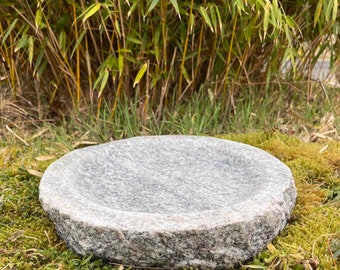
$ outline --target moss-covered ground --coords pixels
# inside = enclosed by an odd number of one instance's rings
[[[326,141],[314,143],[306,143],[295,137],[274,132],[235,135],[226,135],[221,137],[242,142],[264,149],[278,158],[290,167],[293,173],[298,191],[297,203],[289,222],[278,238],[273,241],[266,249],[251,261],[244,264],[240,269],[336,269],[340,264],[340,142]],[[46,135],[48,131],[44,131],[25,139],[26,145],[14,138],[10,139],[4,136],[0,142],[0,269],[104,269],[123,268],[98,260],[94,260],[90,257],[79,257],[68,250],[63,242],[56,234],[52,223],[44,213],[38,201],[38,188],[41,174],[49,164],[72,148],[72,142],[66,141],[62,143]]]

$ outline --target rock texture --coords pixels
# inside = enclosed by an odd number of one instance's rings
[[[228,268],[257,254],[283,229],[295,203],[296,191],[291,172],[288,167],[269,154],[259,149],[243,144],[217,138],[194,136],[145,136],[112,142],[73,151],[50,165],[44,174],[39,187],[41,205],[55,224],[57,232],[71,249],[80,254],[92,254],[115,262],[144,267],[155,266],[177,268],[187,266],[206,268]]]

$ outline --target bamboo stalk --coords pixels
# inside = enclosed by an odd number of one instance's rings
[[[183,72],[185,68],[185,61],[187,50],[188,45],[189,35],[191,31],[189,23],[188,22],[186,37],[184,43],[184,47],[182,57],[182,61],[181,61],[179,78],[177,94],[177,100],[179,100],[182,95],[182,86],[183,76]],[[191,0],[190,5],[189,18],[189,22],[191,17],[193,13],[193,6],[194,2],[195,1]]]

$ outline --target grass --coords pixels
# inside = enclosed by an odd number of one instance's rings
[[[317,269],[336,269],[340,263],[340,175],[340,142],[336,142],[339,125],[339,93],[337,89],[327,89],[329,102],[319,87],[313,89],[313,99],[306,100],[300,92],[293,96],[288,96],[289,91],[276,91],[278,86],[273,85],[273,92],[268,92],[266,96],[257,95],[256,88],[250,88],[236,99],[237,110],[231,114],[224,111],[212,94],[209,98],[197,95],[192,99],[176,105],[173,110],[164,110],[162,117],[158,120],[157,115],[143,119],[139,114],[138,99],[133,103],[127,100],[124,106],[117,106],[116,118],[109,118],[110,108],[102,110],[100,118],[96,119],[83,112],[63,115],[53,123],[34,121],[26,116],[27,111],[8,102],[1,105],[0,180],[0,269],[124,269],[101,260],[95,260],[90,257],[80,257],[68,250],[62,240],[56,235],[53,225],[43,211],[38,200],[38,188],[40,176],[51,162],[73,149],[97,143],[140,135],[153,134],[202,134],[221,137],[250,144],[263,149],[277,157],[291,168],[298,188],[297,204],[287,226],[277,239],[268,245],[266,249],[239,269]],[[297,87],[301,84],[292,84],[288,87]]]
[[[340,213],[340,142],[305,143],[295,137],[281,134],[277,132],[262,132],[258,133],[224,135],[220,137],[247,143],[263,149],[276,156],[290,167],[293,172],[298,190],[298,200],[290,221],[280,236],[269,245],[268,249],[258,255],[253,261],[246,264],[243,269],[254,269],[255,265],[269,267],[265,269],[304,269],[303,265],[317,263],[321,269],[333,269],[340,264],[340,221],[338,217]],[[72,136],[59,135],[59,139],[55,139],[56,134],[46,131],[44,135],[28,141],[31,146],[23,146],[8,139],[1,143],[1,156],[0,163],[3,169],[0,174],[1,198],[0,263],[1,269],[113,269],[114,265],[98,260],[92,260],[88,257],[79,257],[67,249],[61,239],[57,237],[53,225],[42,210],[38,200],[38,193],[39,177],[34,176],[41,172],[54,160],[65,153],[74,142]],[[328,149],[321,152],[326,144]],[[63,143],[60,138],[67,139]]]

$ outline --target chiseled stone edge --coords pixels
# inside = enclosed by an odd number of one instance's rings
[[[176,268],[184,267],[217,268],[230,268],[239,263],[249,259],[265,248],[268,243],[275,238],[285,226],[289,213],[279,205],[274,205],[271,209],[250,221],[234,223],[215,228],[207,228],[179,231],[141,232],[125,231],[102,227],[94,227],[90,224],[73,220],[53,209],[48,210],[49,215],[56,226],[57,233],[63,238],[68,247],[77,253],[83,255],[95,254],[95,256],[107,259],[115,262],[142,267],[148,267],[152,266]]]

